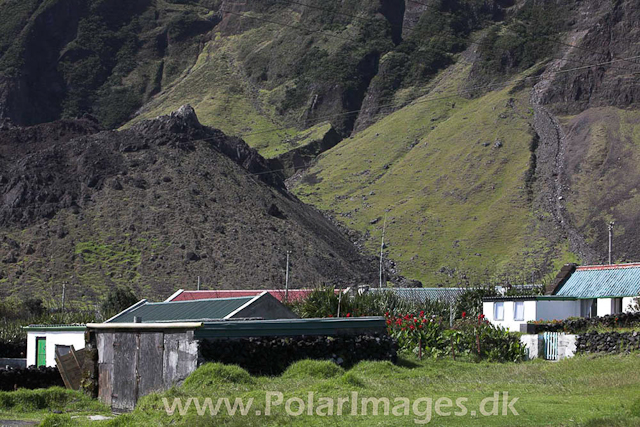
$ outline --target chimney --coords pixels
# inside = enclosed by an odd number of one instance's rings
[[[569,278],[577,268],[577,264],[571,263],[563,266],[556,276],[554,280],[551,284],[546,286],[545,291],[545,295],[554,295],[560,288]]]

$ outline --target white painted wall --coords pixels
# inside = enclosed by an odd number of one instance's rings
[[[625,297],[624,299],[623,297],[622,306],[623,312],[632,312],[634,311],[630,309],[630,306],[634,304],[635,297]]]
[[[577,345],[577,335],[569,334],[561,334],[558,339],[558,354],[559,360],[574,357],[576,353]]]
[[[503,320],[498,320],[494,318],[494,301],[488,302],[483,302],[483,313],[486,319],[490,321],[493,325],[499,326],[513,332],[520,332],[520,325],[528,323],[530,321],[536,320],[536,300],[521,301],[524,303],[524,320],[515,320],[515,301],[503,301],[504,305],[504,313]]]
[[[569,317],[580,317],[580,300],[539,300],[537,303],[537,316],[536,320],[563,320]]]
[[[599,317],[612,314],[612,299],[610,298],[598,298],[597,303],[597,316],[600,316]]]
[[[79,350],[85,347],[84,331],[27,331],[27,366],[36,365],[36,337],[42,337],[46,338],[46,366],[51,367],[56,366],[55,361],[55,345],[63,345],[74,346],[75,350]]]
[[[543,349],[544,344],[542,340],[542,335],[534,334],[525,334],[520,337],[521,343],[526,346],[527,356],[527,360],[532,360],[537,358],[541,356]]]

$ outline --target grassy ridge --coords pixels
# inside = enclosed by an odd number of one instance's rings
[[[277,121],[273,112],[256,99],[258,94],[237,68],[237,50],[242,44],[244,39],[251,40],[265,38],[276,29],[261,27],[240,35],[221,38],[219,34],[215,41],[209,42],[188,74],[180,78],[146,107],[144,112],[127,125],[132,124],[142,120],[164,115],[176,110],[182,105],[189,103],[194,107],[202,124],[220,129],[229,134],[238,135],[248,134],[282,127],[282,123]],[[279,131],[243,137],[249,144],[260,150],[268,147],[271,151],[284,140],[298,132],[294,128],[285,128]],[[270,91],[261,91],[259,96],[267,99],[270,95]]]
[[[256,409],[264,413],[266,392],[283,392],[285,401],[295,396],[306,402],[310,392],[314,393],[317,408],[319,398],[326,397],[335,399],[350,397],[353,391],[361,397],[389,398],[406,397],[413,401],[422,397],[455,399],[462,397],[469,399],[465,404],[469,411],[466,415],[442,417],[433,412],[432,424],[461,425],[640,425],[640,401],[636,387],[640,379],[640,359],[634,354],[628,356],[578,357],[555,363],[538,361],[516,364],[471,363],[447,360],[406,360],[399,366],[386,362],[362,362],[346,372],[329,362],[303,361],[294,364],[280,377],[252,377],[238,367],[214,364],[204,365],[192,374],[183,386],[143,398],[134,412],[101,424],[113,426],[164,425],[244,425],[357,425],[414,425],[416,416],[395,416],[373,415],[370,407],[367,415],[350,415],[321,417],[316,415],[287,416],[283,404],[273,407],[271,416],[256,415]],[[176,397],[185,400],[190,397],[211,398],[214,402],[220,397],[254,399],[252,408],[246,416],[228,416],[225,410],[213,417],[209,413],[200,417],[193,408],[184,416],[175,413],[169,417],[164,408],[163,397],[171,404]],[[519,415],[502,415],[501,409],[496,416],[471,415],[471,411],[479,409],[481,401],[495,392],[508,392],[509,399],[518,398],[514,406]]]

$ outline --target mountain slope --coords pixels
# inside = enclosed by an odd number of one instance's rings
[[[535,0],[397,0],[295,1],[159,0],[151,1],[3,0],[0,11],[7,18],[0,27],[0,116],[24,124],[93,114],[103,127],[133,129],[143,122],[191,102],[203,123],[241,137],[270,161],[259,166],[281,169],[291,190],[359,234],[370,252],[378,252],[386,212],[388,255],[397,263],[388,267],[432,285],[493,281],[542,281],[564,262],[598,263],[607,260],[607,223],[615,221],[613,258],[617,261],[638,261],[640,254],[635,224],[640,211],[636,194],[640,176],[637,170],[640,73],[640,12],[635,1],[558,0],[542,2]]]
[[[62,282],[68,282],[67,294],[71,300],[87,303],[100,298],[114,283],[131,286],[146,297],[159,298],[181,287],[194,286],[199,275],[205,288],[263,288],[284,286],[286,251],[291,251],[291,287],[300,287],[328,283],[369,281],[377,272],[375,263],[362,257],[353,244],[318,212],[302,203],[284,189],[278,173],[271,172],[263,159],[241,141],[200,125],[191,107],[183,107],[177,113],[139,124],[126,131],[96,132],[81,126],[76,135],[93,131],[92,135],[56,141],[59,130],[66,123],[46,125],[48,133],[42,138],[47,146],[33,146],[25,152],[16,135],[34,132],[33,128],[0,130],[1,151],[0,208],[0,281],[3,296],[25,292],[49,299],[59,295]]]
[[[638,12],[632,1],[608,5],[591,2],[562,2],[569,11],[589,19],[575,20],[564,38],[551,39],[538,63],[526,60],[527,45],[510,39],[511,24],[508,20],[488,32],[425,90],[429,94],[372,125],[323,155],[301,180],[295,181],[295,191],[303,200],[334,212],[344,223],[369,235],[368,246],[374,250],[379,243],[386,213],[388,254],[397,261],[399,270],[428,284],[481,282],[489,279],[516,282],[542,279],[564,262],[596,263],[606,260],[608,221],[616,219],[614,259],[622,262],[640,259],[634,222],[640,212],[634,198],[640,180],[635,161],[638,151],[637,71],[640,65],[624,58],[637,56],[639,47],[632,43],[636,31],[625,32],[623,28],[636,28]],[[491,62],[495,49],[503,49],[501,62]],[[609,49],[609,62],[601,59]]]

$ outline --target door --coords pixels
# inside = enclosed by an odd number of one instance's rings
[[[36,337],[36,367],[46,366],[46,338],[42,337]]]

